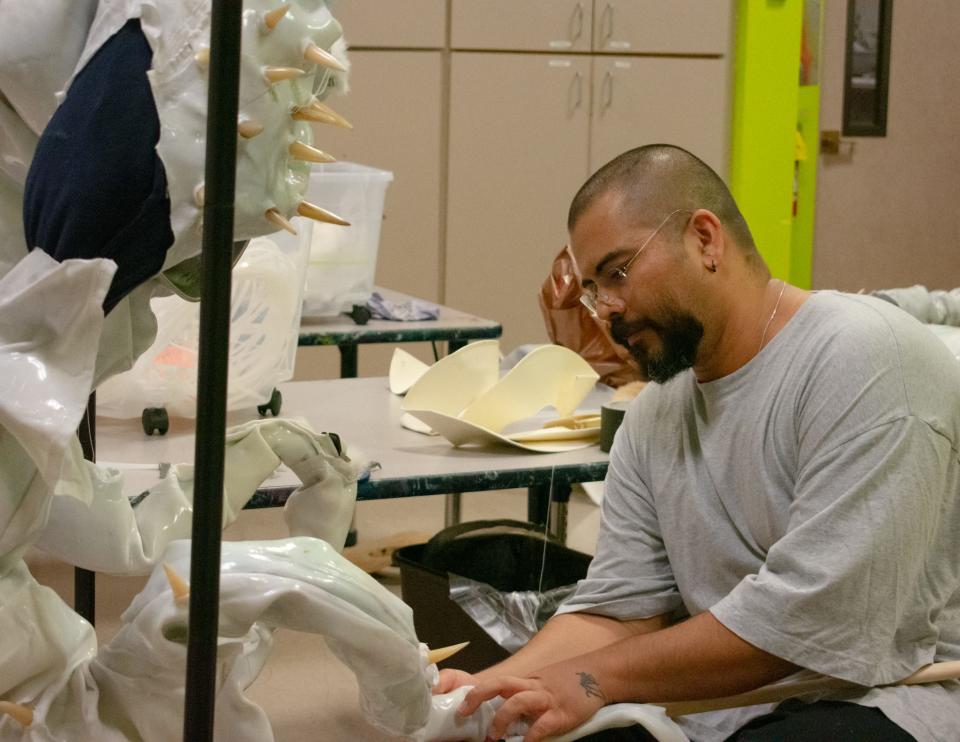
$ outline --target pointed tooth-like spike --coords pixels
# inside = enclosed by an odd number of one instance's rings
[[[250,139],[258,135],[264,131],[264,127],[260,122],[248,119],[241,121],[238,125],[238,131],[239,135],[246,139]]]
[[[298,140],[289,145],[288,151],[290,155],[296,159],[314,163],[328,163],[337,161],[334,157],[318,149]]]
[[[309,121],[332,124],[335,123],[331,117],[310,108],[296,107],[291,111],[291,119],[301,121]]]
[[[209,47],[204,47],[194,54],[194,58],[197,64],[205,67],[209,65],[210,57],[210,51]]]
[[[195,203],[199,208],[203,208],[205,203],[205,189],[204,184],[201,183],[195,187],[193,194]]]
[[[281,215],[277,209],[271,208],[266,211],[264,215],[266,219],[275,225],[279,228],[287,231],[294,235],[297,235],[297,231],[287,219]]]
[[[264,77],[268,82],[273,83],[301,76],[304,74],[304,70],[298,68],[288,67],[267,67],[264,71]]]
[[[284,17],[291,7],[291,4],[286,4],[264,14],[263,19],[264,25],[270,30],[274,29],[279,22]]]
[[[339,71],[347,71],[344,66],[334,55],[315,44],[309,43],[304,52],[304,58],[310,62]]]
[[[0,701],[0,714],[8,714],[18,722],[21,726],[26,727],[30,726],[33,721],[33,710],[30,708],[21,704],[5,701]]]
[[[162,566],[174,596],[174,600],[179,600],[189,595],[189,587],[185,581],[168,563],[164,562]]]
[[[350,226],[350,223],[337,215],[311,203],[302,200],[298,206],[297,211],[299,215],[318,221],[343,226]]]
[[[346,118],[328,106],[315,100],[311,105],[310,109],[328,117],[333,120],[330,122],[343,128],[352,130],[354,127]]]
[[[470,642],[465,642],[428,651],[428,662],[431,664],[436,664],[452,656],[467,646]]]

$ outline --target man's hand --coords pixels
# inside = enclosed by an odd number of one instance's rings
[[[438,683],[432,689],[432,694],[437,695],[449,693],[462,686],[467,685],[477,685],[478,679],[473,675],[461,670],[455,669],[444,669],[440,670]]]
[[[488,731],[488,739],[501,739],[514,722],[524,722],[530,726],[523,742],[539,742],[547,737],[562,734],[584,723],[609,701],[596,678],[579,658],[552,665],[526,677],[503,676],[482,681],[468,693],[458,712],[466,717],[472,714],[482,702],[500,696],[506,699],[496,714]]]

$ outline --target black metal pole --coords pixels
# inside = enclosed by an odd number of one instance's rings
[[[78,567],[74,568],[74,605],[76,612],[88,621],[91,625],[95,625],[95,607],[96,599],[95,594],[96,576],[95,572]],[[91,392],[86,410],[80,424],[78,435],[85,459],[92,462],[96,460],[95,450],[96,446],[95,424],[96,416],[96,397],[95,392]]]
[[[201,267],[202,286],[199,340],[194,504],[190,580],[188,649],[185,694],[184,741],[197,742],[213,740],[217,658],[217,641],[226,409],[233,230],[242,0],[212,0],[206,143],[204,221]]]

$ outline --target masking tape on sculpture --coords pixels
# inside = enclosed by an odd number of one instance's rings
[[[560,346],[546,345],[535,348],[501,378],[499,374],[499,347],[497,341],[491,340],[470,344],[434,364],[408,389],[402,407],[407,416],[411,416],[446,438],[455,446],[505,444],[536,452],[562,452],[591,445],[599,434],[599,427],[583,429],[561,426],[506,432],[506,428],[530,417],[548,407],[553,407],[560,417],[570,416],[593,388],[599,375],[576,353]]]

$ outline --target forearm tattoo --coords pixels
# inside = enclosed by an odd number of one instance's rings
[[[606,697],[595,678],[591,674],[584,672],[578,672],[579,680],[580,685],[584,690],[587,697],[593,697],[601,699],[605,704],[607,700]]]

